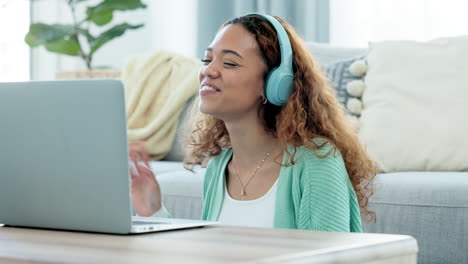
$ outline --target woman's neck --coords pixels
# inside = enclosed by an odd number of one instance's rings
[[[234,155],[233,158],[237,163],[240,166],[250,167],[251,163],[257,163],[263,159],[264,159],[268,152],[272,154],[278,150],[278,140],[271,134],[265,131],[264,127],[257,117],[254,117],[249,120],[249,119],[238,120],[233,122],[226,122],[226,127],[228,131]]]

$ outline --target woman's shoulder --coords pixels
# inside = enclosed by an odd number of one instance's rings
[[[212,157],[211,157],[209,162],[208,165],[208,169],[211,165],[211,167],[216,167],[230,159],[232,155],[232,148],[227,148],[223,150],[217,155]]]
[[[296,154],[294,158],[294,162],[291,170],[295,172],[296,175],[310,175],[306,178],[312,177],[318,180],[320,178],[328,178],[332,177],[339,181],[345,181],[348,177],[344,160],[339,149],[331,142],[321,138],[319,138],[310,140],[319,146],[316,150],[304,145],[296,148]],[[294,151],[294,148],[290,149]]]
[[[340,151],[333,142],[330,141],[323,138],[315,138],[310,140],[312,144],[318,147],[312,148],[308,146],[304,145],[295,148],[296,153],[294,163],[303,165],[321,163],[329,163],[344,164],[344,162]],[[294,148],[290,147],[289,152],[294,151]]]
[[[231,148],[227,148],[220,152],[218,155],[214,156],[209,160],[205,174],[205,180],[209,180],[213,175],[217,175],[223,172],[232,155],[232,150]]]

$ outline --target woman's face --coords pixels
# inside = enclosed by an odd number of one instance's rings
[[[206,50],[202,66],[199,77],[200,81],[200,103],[199,107],[201,112],[212,115],[225,121],[240,118],[250,113],[257,114],[257,110],[263,94],[263,88],[264,82],[263,77],[266,66],[260,52],[259,47],[254,35],[246,30],[242,25],[235,24],[227,26],[220,31]]]

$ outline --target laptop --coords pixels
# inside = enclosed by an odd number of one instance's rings
[[[151,232],[205,226],[217,223],[214,222],[181,219],[134,217],[132,213],[126,127],[126,116],[123,84],[117,80],[71,80],[67,81],[38,81],[7,83],[0,83],[0,223],[11,226],[121,234]]]

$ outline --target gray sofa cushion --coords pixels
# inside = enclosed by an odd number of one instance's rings
[[[405,172],[403,173],[387,173],[378,175],[376,182],[377,189],[370,202],[370,207],[377,215],[376,223],[364,225],[364,232],[377,233],[404,234],[413,236],[417,239],[419,247],[419,263],[468,263],[468,209],[468,173],[464,172]]]
[[[468,208],[468,172],[401,172],[399,173],[390,173],[380,174],[377,178],[375,184],[378,189],[372,203],[385,204],[392,204],[412,206],[451,207],[455,207]]]
[[[152,169],[155,174],[160,186],[162,194],[162,199],[165,206],[174,218],[201,219],[202,205],[203,178],[206,169],[198,167],[195,168],[195,173],[186,170],[181,162],[161,161],[156,162],[151,162]]]

